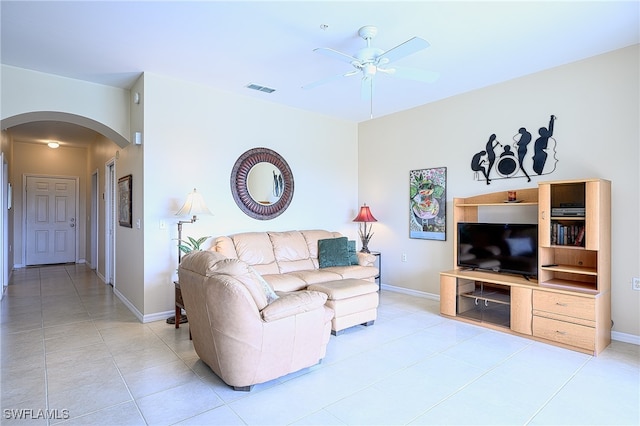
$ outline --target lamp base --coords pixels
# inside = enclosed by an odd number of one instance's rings
[[[168,324],[175,324],[176,322],[176,317],[174,316],[172,316],[168,318],[167,317],[166,322]],[[180,318],[179,320],[179,324],[183,324],[188,322],[188,320],[187,316],[183,314]]]
[[[362,237],[364,238],[361,238],[362,247],[360,251],[360,252],[365,253],[370,253],[370,251],[368,248],[368,244],[369,240],[370,239]]]

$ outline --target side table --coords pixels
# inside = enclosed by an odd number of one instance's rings
[[[377,266],[379,271],[377,276],[373,277],[377,282],[379,286],[379,289],[381,289],[381,269],[382,271],[381,264],[381,252],[375,251],[371,251],[370,254],[376,256],[377,260]]]
[[[175,328],[179,328],[179,324],[188,322],[186,315],[182,315],[182,309],[184,309],[184,303],[182,298],[180,285],[178,281],[174,281],[175,289]]]
[[[180,285],[178,281],[174,281],[175,291],[175,316],[167,318],[166,322],[169,324],[175,324],[175,328],[178,329],[180,324],[189,322],[187,316],[182,314],[182,309],[186,310],[184,307],[184,303],[182,298]],[[192,340],[191,329],[189,335],[190,340]]]

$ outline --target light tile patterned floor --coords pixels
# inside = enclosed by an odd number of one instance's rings
[[[250,393],[235,392],[223,383],[199,360],[188,337],[188,324],[176,329],[162,321],[142,325],[92,271],[82,264],[16,270],[1,306],[1,389],[2,425],[58,424],[95,425],[397,425],[448,424],[525,425],[567,424],[640,425],[640,347],[616,341],[597,358],[439,317],[438,302],[383,290],[378,319],[373,327],[357,326],[330,341],[326,358],[319,365],[255,387]]]

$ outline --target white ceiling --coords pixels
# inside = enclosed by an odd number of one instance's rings
[[[458,94],[635,44],[640,42],[638,1],[389,1],[261,1],[251,2],[115,1],[43,2],[2,0],[1,5],[1,59],[4,64],[128,89],[143,71],[190,81],[227,91],[355,122],[369,120],[371,107],[375,118]],[[426,39],[432,46],[398,61],[395,65],[437,71],[441,77],[434,83],[422,83],[378,74],[372,103],[361,99],[359,76],[340,78],[314,89],[302,90],[303,85],[350,70],[352,65],[312,52],[316,47],[329,47],[352,55],[366,44],[356,33],[364,25],[376,25],[379,33],[371,44],[385,51],[415,36]],[[275,93],[268,94],[244,88],[249,82],[275,88]]]

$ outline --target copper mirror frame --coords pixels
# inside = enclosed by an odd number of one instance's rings
[[[270,149],[266,148],[254,148],[247,151],[240,156],[234,165],[231,174],[230,182],[232,195],[236,203],[244,213],[253,218],[260,220],[267,220],[275,218],[284,212],[290,204],[292,200],[294,191],[294,182],[293,175],[289,166],[282,156]],[[247,181],[249,173],[254,166],[264,162],[270,163],[280,170],[284,186],[282,194],[279,199],[272,204],[263,204],[253,199],[249,192]]]

